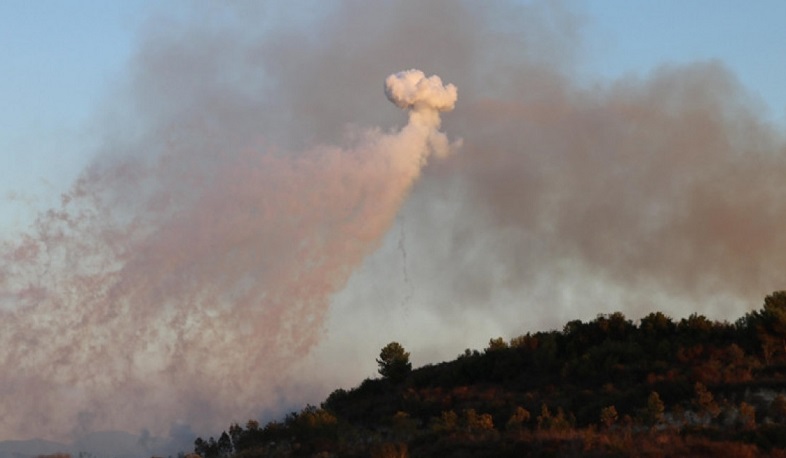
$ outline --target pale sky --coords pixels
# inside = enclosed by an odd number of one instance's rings
[[[29,423],[47,418],[46,437],[60,440],[106,427],[166,435],[175,423],[189,431],[216,434],[239,414],[270,418],[376,375],[374,359],[382,345],[397,339],[411,352],[416,365],[451,359],[468,347],[482,349],[490,338],[561,327],[566,321],[620,310],[635,320],[657,307],[678,318],[695,311],[719,319],[736,319],[774,289],[783,288],[786,204],[782,187],[786,117],[786,2],[671,1],[465,2],[425,2],[414,11],[407,2],[239,2],[181,1],[6,1],[0,3],[0,278],[0,334],[0,361],[24,361],[25,371],[0,370],[0,387],[26,386],[24,392],[0,398],[0,408],[15,409]],[[412,119],[385,99],[382,85],[388,75],[415,67],[459,87],[455,110]],[[61,194],[68,192],[69,209],[43,217],[39,234],[28,228],[36,214],[60,206]],[[0,420],[0,440],[26,437],[26,427]],[[25,360],[13,349],[22,340],[37,357]],[[386,155],[397,148],[406,152],[406,167]],[[40,342],[28,336],[44,331],[63,340]],[[252,381],[234,388],[225,384],[223,376]],[[134,414],[155,408],[155,422]],[[25,407],[26,393],[45,414]],[[194,383],[175,389],[161,381]]]

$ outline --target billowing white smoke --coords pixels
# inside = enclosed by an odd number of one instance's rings
[[[41,214],[32,232],[3,244],[0,254],[0,412],[0,437],[58,437],[98,429],[149,430],[159,434],[180,420],[193,425],[197,431],[217,430],[233,419],[254,418],[287,379],[287,371],[319,341],[331,294],[344,286],[353,270],[378,246],[431,152],[444,155],[451,149],[440,127],[439,112],[451,110],[456,100],[456,88],[414,69],[388,77],[386,91],[393,103],[410,110],[410,122],[398,132],[365,131],[351,147],[319,147],[293,155],[248,143],[235,151],[218,144],[215,150],[196,152],[199,142],[169,145],[157,157],[142,159],[143,153],[107,160],[92,165],[63,199],[63,206]],[[140,150],[156,146],[157,131],[139,143]],[[189,130],[188,140],[214,141],[208,134]],[[200,160],[209,166],[192,166]]]
[[[422,134],[427,132],[427,137],[431,148],[438,157],[443,157],[449,153],[450,149],[446,136],[437,130],[440,126],[439,112],[451,111],[455,106],[457,98],[457,87],[452,84],[444,85],[439,77],[435,75],[427,78],[422,71],[413,69],[408,71],[403,71],[389,76],[386,80],[385,92],[389,100],[401,108],[410,110],[410,116],[409,129],[420,129]]]
[[[411,108],[413,112],[430,111],[437,111],[444,112],[454,109],[457,98],[457,88],[452,84],[444,86],[440,78],[435,75],[427,78],[422,71],[413,69],[408,71],[403,71],[389,76],[386,80],[386,94],[389,100],[404,110]]]

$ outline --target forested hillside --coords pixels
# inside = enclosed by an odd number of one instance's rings
[[[786,290],[766,296],[763,307],[732,322],[715,322],[696,314],[677,320],[655,311],[635,323],[620,313],[601,315],[590,321],[571,320],[560,330],[530,333],[508,340],[493,338],[483,351],[467,350],[453,361],[411,369],[408,352],[395,341],[381,350],[379,360],[381,379],[368,379],[352,390],[336,390],[319,407],[311,406],[263,426],[253,419],[244,425],[233,424],[222,434],[195,442],[195,452],[205,457],[435,457],[604,456],[786,456]]]

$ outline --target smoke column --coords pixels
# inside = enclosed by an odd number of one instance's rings
[[[446,156],[451,148],[440,127],[439,112],[453,109],[457,89],[415,69],[390,76],[386,82],[386,94],[395,105],[409,110],[409,123],[397,132],[383,134],[375,130],[359,133],[351,148],[320,147],[297,154],[249,148],[213,164],[209,174],[195,173],[179,165],[189,160],[189,150],[173,148],[143,162],[135,156],[107,164],[94,164],[63,198],[63,206],[40,215],[33,233],[3,247],[0,277],[3,286],[0,341],[1,387],[0,410],[8,413],[0,421],[0,436],[39,434],[57,438],[71,432],[65,427],[164,431],[172,422],[186,420],[198,428],[223,426],[216,419],[254,418],[260,408],[260,385],[272,387],[283,382],[289,366],[308,353],[321,336],[330,295],[345,284],[353,269],[379,244],[430,154]]]
[[[513,337],[528,331],[561,328],[566,321],[619,311],[634,320],[658,309],[677,319],[695,313],[732,321],[761,305],[764,295],[784,287],[786,275],[786,191],[779,177],[786,176],[786,130],[769,119],[766,103],[746,89],[724,62],[712,60],[681,63],[665,62],[649,71],[613,79],[594,79],[581,72],[591,44],[584,43],[587,18],[562,2],[483,3],[434,1],[417,10],[398,2],[382,7],[347,1],[314,31],[321,39],[287,58],[298,70],[279,69],[282,78],[292,80],[284,97],[302,101],[314,81],[298,75],[316,73],[340,82],[346,77],[341,65],[378,66],[375,56],[397,56],[399,65],[429,66],[462,89],[461,108],[445,120],[445,130],[462,136],[461,153],[431,164],[401,211],[407,222],[407,269],[416,295],[405,323],[395,312],[382,316],[373,304],[386,304],[392,309],[405,296],[400,287],[387,287],[381,279],[399,276],[397,240],[388,235],[381,248],[369,257],[337,300],[330,326],[343,331],[329,335],[331,354],[352,353],[356,341],[377,349],[391,340],[400,340],[412,352],[415,364],[452,359],[465,348],[483,348],[491,336]],[[323,113],[297,112],[328,133]],[[347,320],[385,324],[365,331],[342,325]],[[370,352],[356,357],[358,366],[376,355]],[[342,382],[351,387],[368,371]],[[375,117],[358,99],[353,106]],[[362,74],[357,74],[353,84],[368,84]]]
[[[190,423],[199,434],[216,434],[231,421],[245,422],[256,405],[265,410],[320,402],[333,388],[350,388],[374,373],[378,349],[392,340],[402,341],[418,364],[454,358],[466,348],[483,348],[491,337],[562,327],[567,320],[620,311],[633,320],[657,309],[679,319],[693,312],[730,321],[759,306],[765,295],[784,286],[786,275],[786,130],[768,119],[766,103],[750,93],[722,61],[666,62],[650,71],[609,79],[588,77],[582,66],[594,44],[586,42],[585,17],[568,2],[476,2],[455,0],[366,2],[317,2],[310,20],[276,2],[198,2],[186,15],[153,19],[128,67],[128,81],[97,115],[98,156],[58,207],[44,213],[31,231],[4,243],[0,273],[2,312],[0,339],[2,432],[10,437],[145,426],[155,433],[174,421]],[[392,75],[384,89],[397,106],[409,109],[410,122],[396,133],[359,129],[352,121],[368,126],[394,126],[400,113],[391,106],[380,109],[380,76],[413,66],[450,78],[462,91],[461,107],[444,120],[444,130],[462,136],[461,151],[423,166],[424,161],[451,149],[439,131],[439,109],[451,107],[454,91],[414,72]],[[386,233],[399,207],[406,224],[406,268],[414,295],[402,316],[401,256],[398,233]]]

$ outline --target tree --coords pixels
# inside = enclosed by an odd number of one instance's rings
[[[618,419],[618,413],[615,407],[613,405],[602,408],[600,414],[600,420],[602,424],[606,426],[606,428],[611,428]]]
[[[739,406],[739,420],[743,428],[747,430],[754,429],[756,426],[755,407],[745,402],[741,402]]]
[[[541,413],[537,418],[538,429],[548,431],[566,431],[572,428],[575,421],[571,413],[567,418],[562,407],[558,407],[556,415],[552,415],[547,405],[543,402],[541,410]]]
[[[199,437],[195,440],[195,447],[194,452],[203,457],[208,458],[224,458],[230,456],[234,450],[229,436],[225,430],[217,442],[212,436],[206,441]]]
[[[643,417],[644,423],[648,426],[654,426],[663,423],[665,407],[658,393],[653,391],[649,395],[646,408],[643,411]]]
[[[775,422],[780,423],[786,423],[786,397],[782,394],[778,394],[773,400],[770,405],[770,414]]]
[[[234,449],[230,436],[224,431],[217,442],[218,455],[221,457],[227,457],[231,455]]]
[[[643,347],[648,349],[654,360],[662,360],[667,361],[672,357],[674,350],[675,332],[677,327],[671,318],[660,312],[653,312],[641,319],[639,329],[639,344]]]
[[[394,341],[383,347],[377,360],[379,367],[378,371],[384,378],[396,383],[403,381],[411,371],[411,364],[409,361],[410,353],[406,351],[399,343]]]
[[[493,429],[493,417],[489,414],[478,414],[475,409],[467,409],[463,411],[462,422],[467,432],[474,432]]]
[[[511,416],[508,421],[506,425],[506,429],[510,431],[519,431],[523,428],[524,424],[528,422],[530,418],[530,412],[524,408],[519,406]]]
[[[402,411],[397,411],[392,418],[392,428],[395,436],[400,440],[410,440],[415,435],[418,430],[420,423],[417,419],[413,419],[408,412]]]
[[[770,354],[774,353],[774,348],[780,347],[786,354],[786,291],[777,291],[766,297],[763,309],[761,313],[762,320],[762,325],[760,330],[764,346],[768,348]]]
[[[764,306],[761,310],[750,312],[738,320],[736,326],[747,339],[747,344],[759,343],[766,364],[770,364],[774,356],[779,352],[786,354],[786,291],[777,291],[765,297]]]
[[[431,430],[434,432],[451,432],[455,431],[458,427],[458,415],[452,410],[447,411],[443,411],[440,417],[432,417],[431,422]]]
[[[195,445],[194,452],[200,456],[207,458],[220,458],[218,442],[211,436],[208,440],[204,440],[199,436],[195,441]]]
[[[716,403],[712,394],[706,387],[705,385],[699,382],[695,382],[694,389],[696,397],[694,401],[695,405],[698,407],[698,411],[704,421],[711,422],[711,420],[719,415],[721,410],[717,403]]]
[[[547,405],[543,402],[541,409],[541,414],[537,418],[537,424],[539,430],[546,430],[550,429],[552,420],[552,416],[550,411]]]
[[[502,337],[494,338],[490,339],[489,344],[486,350],[486,353],[496,351],[507,349],[508,345]]]

